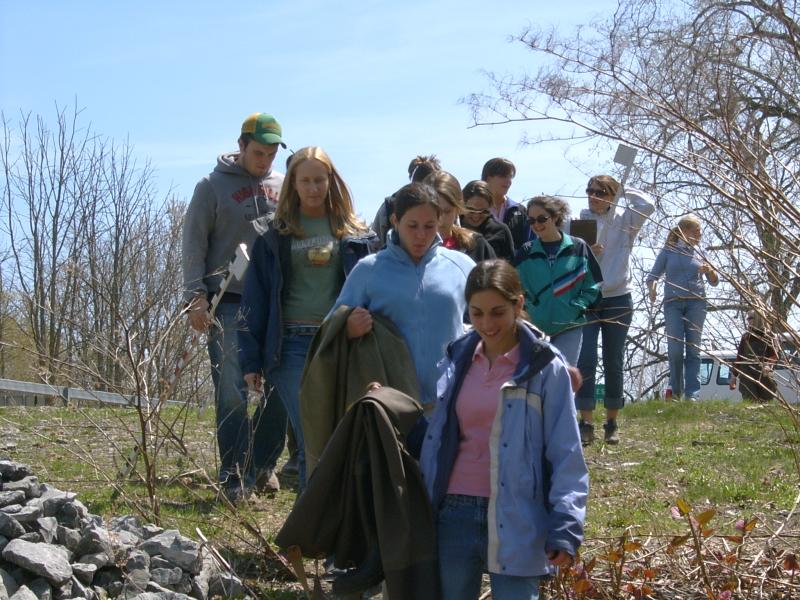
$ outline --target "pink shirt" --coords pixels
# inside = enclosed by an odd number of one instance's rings
[[[450,478],[447,493],[484,497],[490,497],[490,459],[489,440],[499,401],[501,385],[511,379],[519,360],[519,345],[515,346],[507,353],[496,358],[491,368],[483,350],[483,341],[477,346],[472,363],[465,377],[456,402],[455,410],[461,434],[458,453]]]

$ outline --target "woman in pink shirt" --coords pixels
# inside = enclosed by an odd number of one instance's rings
[[[537,600],[539,578],[571,563],[582,541],[588,480],[579,437],[569,369],[563,360],[521,316],[524,303],[519,275],[509,263],[498,259],[479,263],[468,276],[465,293],[473,331],[449,345],[443,375],[438,386],[437,405],[426,434],[420,463],[436,520],[443,600],[477,600],[483,571],[489,572],[494,600]]]

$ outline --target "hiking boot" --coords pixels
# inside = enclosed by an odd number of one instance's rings
[[[618,428],[617,424],[615,420],[608,420],[604,425],[604,442],[611,445],[615,445],[619,443],[620,439],[618,435]]]
[[[592,424],[584,421],[579,421],[579,430],[581,442],[583,446],[587,446],[591,444],[594,440],[594,428]]]
[[[264,469],[258,473],[255,483],[255,490],[257,494],[261,494],[274,493],[280,490],[280,483],[273,469]]]

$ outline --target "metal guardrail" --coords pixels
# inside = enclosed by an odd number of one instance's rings
[[[114,405],[132,407],[136,406],[138,401],[137,396],[78,388],[55,386],[48,384],[33,383],[6,379],[0,379],[0,405],[6,406],[26,403],[24,402],[12,402],[15,396],[31,397],[29,396],[58,399],[65,404],[72,402],[95,402]],[[142,399],[149,402],[152,407],[159,402],[157,397]],[[182,405],[182,402],[171,400],[165,403],[171,405]]]

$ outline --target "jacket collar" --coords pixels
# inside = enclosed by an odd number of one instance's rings
[[[557,256],[565,249],[573,246],[574,242],[571,236],[562,231],[562,236],[561,243],[556,254]],[[529,243],[532,245],[532,253],[538,253],[545,254],[541,239],[538,236]]]
[[[386,249],[395,257],[399,260],[417,266],[422,266],[430,262],[437,252],[437,247],[442,245],[442,237],[437,233],[431,246],[422,257],[419,263],[414,263],[407,251],[400,245],[399,235],[395,229],[391,229],[387,238]]]
[[[519,345],[520,360],[514,373],[513,378],[518,385],[527,381],[537,374],[554,358],[555,354],[549,344],[542,340],[539,333],[527,322],[518,319]],[[451,343],[447,352],[450,359],[460,368],[468,366],[480,340],[480,335],[473,330],[466,335]]]

